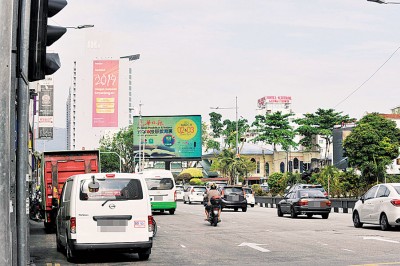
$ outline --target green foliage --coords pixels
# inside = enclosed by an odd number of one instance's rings
[[[377,113],[372,113],[364,116],[350,134],[344,141],[344,147],[345,151],[344,156],[347,156],[350,165],[361,170],[365,182],[370,185],[376,182],[383,182],[386,174],[386,166],[390,164],[392,160],[398,157],[400,145],[400,129],[397,128],[395,122],[383,117]]]
[[[229,183],[234,185],[236,174],[242,180],[249,175],[247,174],[254,170],[256,166],[254,162],[251,162],[251,160],[245,156],[237,157],[235,151],[231,149],[225,149],[221,151],[221,152],[213,162],[211,166],[211,171],[220,171],[223,176],[227,176],[230,178]]]
[[[181,173],[174,179],[177,181],[183,181],[183,183],[185,183],[193,177],[189,174],[191,173]]]
[[[215,139],[216,138],[220,137],[223,129],[223,124],[221,123],[222,115],[215,112],[213,112],[209,114],[210,118],[210,126],[212,131],[212,135]]]
[[[270,175],[267,182],[269,187],[269,190],[272,195],[272,196],[281,195],[283,194],[285,189],[287,185],[287,180],[286,176],[282,173],[279,173],[277,172]]]
[[[189,184],[192,185],[202,185],[202,183],[201,179],[197,178],[192,178],[191,180],[190,178]]]
[[[227,119],[223,121],[223,126],[225,126],[222,132],[222,134],[225,138],[225,144],[227,144],[229,148],[233,148],[236,147],[236,127],[238,128],[238,142],[241,142],[240,141],[247,131],[249,129],[248,120],[244,119],[239,119],[236,126],[236,121],[232,121]]]
[[[276,145],[281,145],[283,149],[287,151],[291,147],[295,147],[297,144],[293,140],[295,136],[295,132],[289,123],[289,117],[293,116],[293,114],[283,114],[279,111],[271,114],[265,114],[265,116],[259,115],[255,117],[255,120],[252,125],[256,127],[257,134],[253,141],[261,141],[265,143],[273,145],[275,152],[276,150]]]
[[[206,151],[211,150],[219,150],[220,148],[220,143],[217,141],[210,139],[205,143],[205,149]]]
[[[189,168],[182,170],[182,172],[178,175],[189,174],[191,177],[196,178],[203,178],[203,174],[201,169],[197,168]]]
[[[310,150],[315,147],[311,138],[316,135],[320,135],[325,141],[326,145],[325,150],[326,151],[325,158],[327,155],[328,149],[332,141],[333,131],[334,126],[342,123],[353,122],[356,120],[351,118],[347,115],[342,115],[342,112],[335,112],[334,109],[323,109],[319,108],[314,114],[304,114],[304,118],[296,119],[295,122],[300,126],[295,130],[298,134],[303,136],[303,139],[298,143]]]

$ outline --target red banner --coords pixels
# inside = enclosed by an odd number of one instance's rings
[[[118,91],[119,69],[119,60],[93,60],[93,96],[92,119],[92,127],[118,127]]]

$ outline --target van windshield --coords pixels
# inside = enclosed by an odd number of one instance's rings
[[[146,178],[146,183],[149,190],[171,190],[174,186],[173,180],[170,178]]]
[[[82,180],[80,186],[80,200],[89,201],[119,200],[138,200],[143,199],[143,193],[140,180],[136,179],[95,179],[99,184],[99,189],[95,191],[89,191],[89,184],[93,180]]]

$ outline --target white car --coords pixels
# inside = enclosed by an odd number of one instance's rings
[[[187,201],[190,204],[194,202],[198,202],[203,203],[204,198],[204,194],[207,193],[207,189],[206,186],[190,186],[185,189],[183,201],[185,205]]]
[[[247,204],[251,206],[252,207],[256,206],[255,205],[255,199],[253,190],[250,188],[243,188],[243,190],[244,190],[247,202]]]
[[[176,185],[176,199],[179,200],[183,200],[184,194],[184,187],[181,185]]]
[[[389,230],[393,226],[400,226],[400,183],[387,183],[385,184],[379,184],[374,186],[370,189],[357,201],[353,210],[353,223],[356,228],[362,227],[363,224],[373,224],[380,225],[382,230]]]

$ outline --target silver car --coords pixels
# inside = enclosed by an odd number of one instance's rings
[[[385,184],[379,184],[374,186],[365,193],[356,203],[353,212],[353,223],[356,228],[362,227],[363,224],[371,224],[380,225],[382,230],[389,230],[393,226],[400,226],[400,183],[387,183]]]

